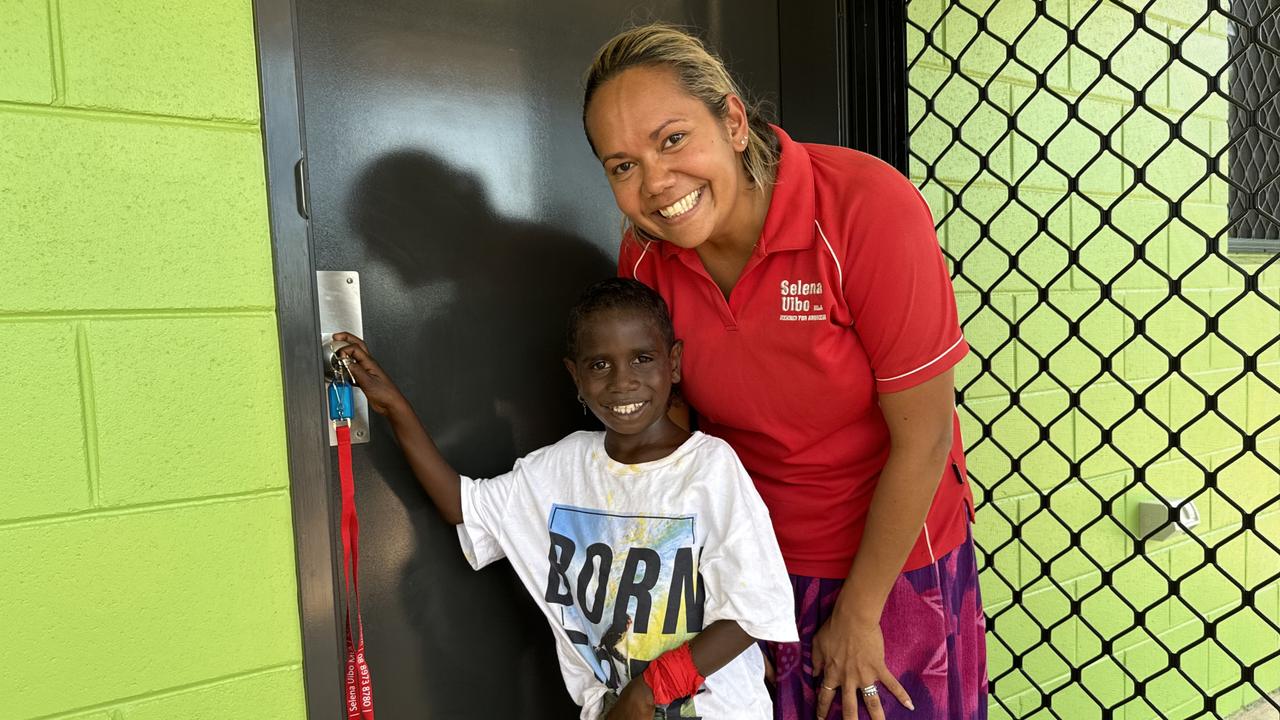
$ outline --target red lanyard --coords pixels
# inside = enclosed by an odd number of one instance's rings
[[[359,530],[355,502],[355,489],[352,469],[350,427],[345,422],[336,426],[342,508],[341,531],[343,547],[346,609],[346,623],[345,644],[347,653],[344,684],[345,688],[344,696],[348,720],[374,720],[372,691],[369,668],[365,660],[365,650],[359,602],[358,579],[358,540]],[[353,641],[351,609],[354,604],[357,632]]]

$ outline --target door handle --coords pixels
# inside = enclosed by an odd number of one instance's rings
[[[305,156],[297,161],[294,168],[295,187],[297,208],[299,215],[303,218],[309,220],[309,207],[306,168],[306,161]]]

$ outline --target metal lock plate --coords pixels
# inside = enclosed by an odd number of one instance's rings
[[[318,306],[321,334],[321,352],[327,356],[323,358],[326,369],[331,365],[328,347],[334,333],[344,331],[364,337],[360,296],[359,273],[352,271],[317,271]],[[370,442],[368,404],[361,392],[354,392],[354,410],[351,421],[351,439],[353,444]],[[329,427],[329,441],[331,446],[337,446],[335,430],[326,415],[317,420],[325,422]]]

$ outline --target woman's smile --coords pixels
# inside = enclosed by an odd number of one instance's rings
[[[660,209],[655,213],[668,222],[674,222],[686,216],[698,205],[706,186],[697,189],[668,206]]]

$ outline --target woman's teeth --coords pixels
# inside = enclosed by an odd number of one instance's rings
[[[703,189],[699,188],[667,207],[659,210],[659,214],[665,218],[670,219],[683,214],[693,208],[696,204]]]
[[[621,415],[628,415],[636,412],[643,407],[645,403],[641,402],[639,403],[634,403],[625,405],[613,406],[610,409],[615,413]]]

